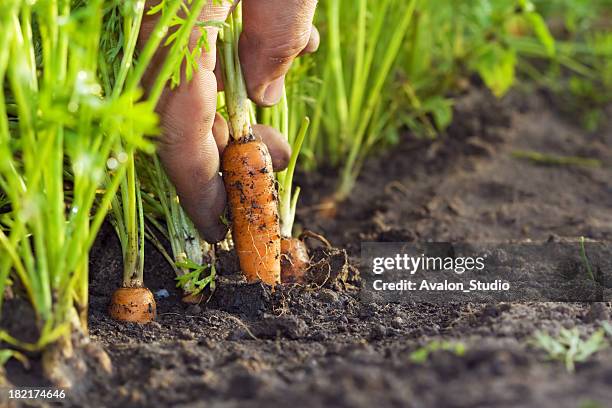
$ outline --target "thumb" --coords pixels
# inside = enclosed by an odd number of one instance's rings
[[[319,36],[312,24],[317,0],[243,0],[243,29],[239,46],[240,57],[249,95],[254,102],[261,106],[270,106],[275,104],[280,100],[285,75],[289,69],[293,60],[304,51],[314,51],[318,46]]]

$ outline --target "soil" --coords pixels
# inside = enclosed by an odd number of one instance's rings
[[[611,304],[542,303],[456,304],[437,305],[417,303],[379,305],[362,301],[355,287],[361,241],[533,241],[582,237],[604,242],[612,240],[612,127],[587,135],[568,118],[555,111],[544,93],[515,93],[499,102],[483,91],[473,90],[456,101],[454,124],[439,141],[419,141],[407,135],[399,146],[368,161],[351,197],[340,206],[335,220],[321,218],[316,205],[332,191],[330,173],[301,175],[298,182],[303,188],[298,224],[325,235],[338,249],[316,248],[313,257],[330,276],[318,290],[289,284],[274,290],[260,284],[246,284],[237,277],[238,265],[231,253],[220,256],[218,289],[207,304],[182,305],[171,271],[160,255],[151,250],[146,261],[146,284],[157,295],[164,288],[169,296],[157,298],[158,320],[148,325],[118,323],[108,318],[107,307],[111,293],[119,284],[121,272],[120,250],[112,229],[105,228],[92,251],[90,325],[91,339],[109,353],[114,373],[91,375],[69,395],[68,406],[104,406],[251,407],[268,406],[393,407],[465,407],[480,406],[577,407],[612,406],[612,347],[599,352],[571,373],[532,344],[533,334],[540,330],[555,334],[562,328],[577,328],[585,337],[600,327],[602,321],[610,321]],[[602,167],[546,166],[512,156],[518,149],[565,156],[583,156],[600,160]],[[413,362],[410,354],[433,341],[463,342],[466,352],[434,351],[424,362]],[[26,373],[13,361],[7,367],[9,380],[18,385],[43,384],[34,369]]]

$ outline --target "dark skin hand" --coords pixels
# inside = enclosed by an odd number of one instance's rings
[[[198,70],[189,82],[183,80],[176,89],[165,89],[157,109],[161,119],[162,137],[158,146],[158,153],[165,168],[178,193],[182,205],[205,240],[212,243],[224,239],[228,228],[220,221],[226,206],[226,194],[222,180],[219,174],[220,156],[229,139],[228,127],[224,119],[216,112],[216,95],[218,90],[222,90],[222,82],[216,52],[217,28],[207,27],[208,52],[203,51]],[[243,29],[239,44],[240,58],[250,100],[261,106],[272,106],[280,101],[285,76],[295,58],[302,54],[313,52],[318,48],[319,35],[312,23],[317,0],[242,0],[243,14]],[[256,124],[252,131],[268,145],[275,171],[286,168],[290,155],[290,148],[285,139],[276,129]],[[225,20],[232,5],[230,1],[224,0],[221,5],[206,5],[199,18],[200,21]],[[167,51],[162,47],[157,53],[143,83],[146,89],[155,76]],[[145,16],[141,27],[140,46],[144,44],[156,23],[158,16]],[[196,44],[200,34],[194,29],[191,40],[192,48]],[[147,3],[147,8],[156,4],[156,0]]]

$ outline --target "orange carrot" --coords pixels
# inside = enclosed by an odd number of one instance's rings
[[[282,237],[281,242],[281,283],[292,283],[305,284],[309,283],[306,274],[311,265],[308,249],[305,243],[305,238],[312,238],[317,240],[324,244],[327,248],[331,248],[331,245],[327,239],[321,235],[308,230],[303,232],[298,238],[288,237]]]
[[[150,323],[156,316],[156,303],[153,295],[149,289],[145,287],[121,287],[113,293],[109,309],[109,313],[113,319],[121,321],[144,323]]]
[[[281,279],[282,283],[305,283],[305,273],[310,264],[308,252],[305,243],[301,240],[297,238],[287,237],[282,237],[281,242]]]
[[[252,131],[250,116],[251,108],[240,64],[238,51],[235,47],[238,43],[242,27],[241,6],[238,2],[220,34],[221,41],[220,56],[223,68],[225,97],[231,140],[224,150],[221,158],[222,172],[228,198],[232,228],[232,235],[241,267],[248,281],[260,280],[272,286],[280,282],[280,225],[278,211],[278,200],[271,158],[268,149],[264,143],[255,137]]]
[[[260,280],[270,285],[280,284],[280,232],[276,186],[273,171],[271,157],[265,144],[252,136],[232,141],[223,151],[222,160],[223,177],[228,197],[232,227],[232,234],[241,268],[248,281]]]

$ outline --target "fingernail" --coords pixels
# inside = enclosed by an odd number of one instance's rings
[[[271,106],[277,104],[280,100],[282,96],[283,87],[284,83],[284,75],[269,84],[266,88],[264,92],[263,99],[262,101],[264,106]]]

